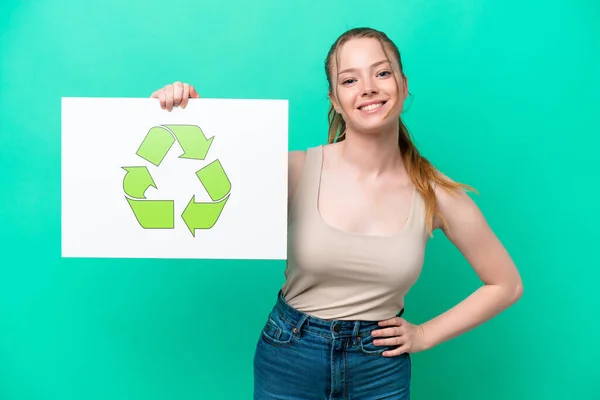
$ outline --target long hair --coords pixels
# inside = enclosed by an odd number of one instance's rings
[[[458,189],[475,191],[471,186],[451,181],[442,174],[424,157],[420,153],[415,145],[407,128],[400,116],[399,121],[399,136],[398,145],[408,174],[411,180],[423,198],[426,206],[426,225],[427,231],[431,236],[433,229],[433,218],[439,216],[445,228],[448,223],[437,207],[434,187],[438,186],[452,191]],[[343,33],[332,45],[325,60],[325,70],[329,86],[329,93],[333,92],[333,83],[332,74],[333,60],[339,48],[350,39],[359,38],[371,38],[376,39],[380,42],[385,53],[391,63],[388,50],[392,52],[394,58],[398,65],[402,78],[405,78],[400,53],[397,47],[385,33],[371,28],[354,28]],[[346,131],[346,123],[341,114],[337,113],[332,103],[328,113],[329,130],[328,135],[328,143],[340,142],[345,139]],[[393,74],[399,90],[401,90],[395,75]],[[339,68],[339,62],[335,64]]]

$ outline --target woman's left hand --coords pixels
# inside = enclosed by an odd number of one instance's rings
[[[395,349],[386,351],[382,353],[383,356],[390,357],[397,356],[404,353],[415,353],[428,349],[425,342],[424,333],[422,327],[417,325],[412,324],[400,317],[395,317],[387,320],[380,321],[379,325],[382,329],[375,330],[371,333],[374,339],[373,344],[377,346],[397,346]]]

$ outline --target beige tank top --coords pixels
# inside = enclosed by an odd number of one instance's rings
[[[345,232],[330,226],[320,216],[317,205],[323,159],[322,146],[308,148],[302,173],[290,203],[288,227],[288,258],[285,272],[286,280],[282,288],[283,296],[290,305],[301,311],[322,319],[377,321],[393,317],[404,307],[404,297],[420,275],[424,259],[425,247],[429,236],[426,229],[424,202],[418,191],[414,190],[408,218],[405,226],[398,234],[391,236],[375,236]]]

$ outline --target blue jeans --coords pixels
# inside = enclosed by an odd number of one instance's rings
[[[370,332],[378,328],[377,321],[348,321],[322,320],[298,311],[286,302],[280,291],[276,302],[259,337],[254,358],[254,400],[318,400],[383,399],[410,400],[411,359],[408,353],[393,357],[384,357],[380,353],[394,347],[375,346]]]

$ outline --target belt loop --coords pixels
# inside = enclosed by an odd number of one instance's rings
[[[306,314],[299,319],[299,320],[294,329],[294,334],[298,337],[300,337],[302,331],[302,327],[304,324],[308,319],[308,315]]]
[[[353,337],[357,338],[360,330],[360,321],[356,321],[354,322],[353,333]]]
[[[361,339],[359,334],[360,334],[361,321],[355,321],[354,323],[352,339],[352,342],[354,346],[357,346],[358,343]]]

